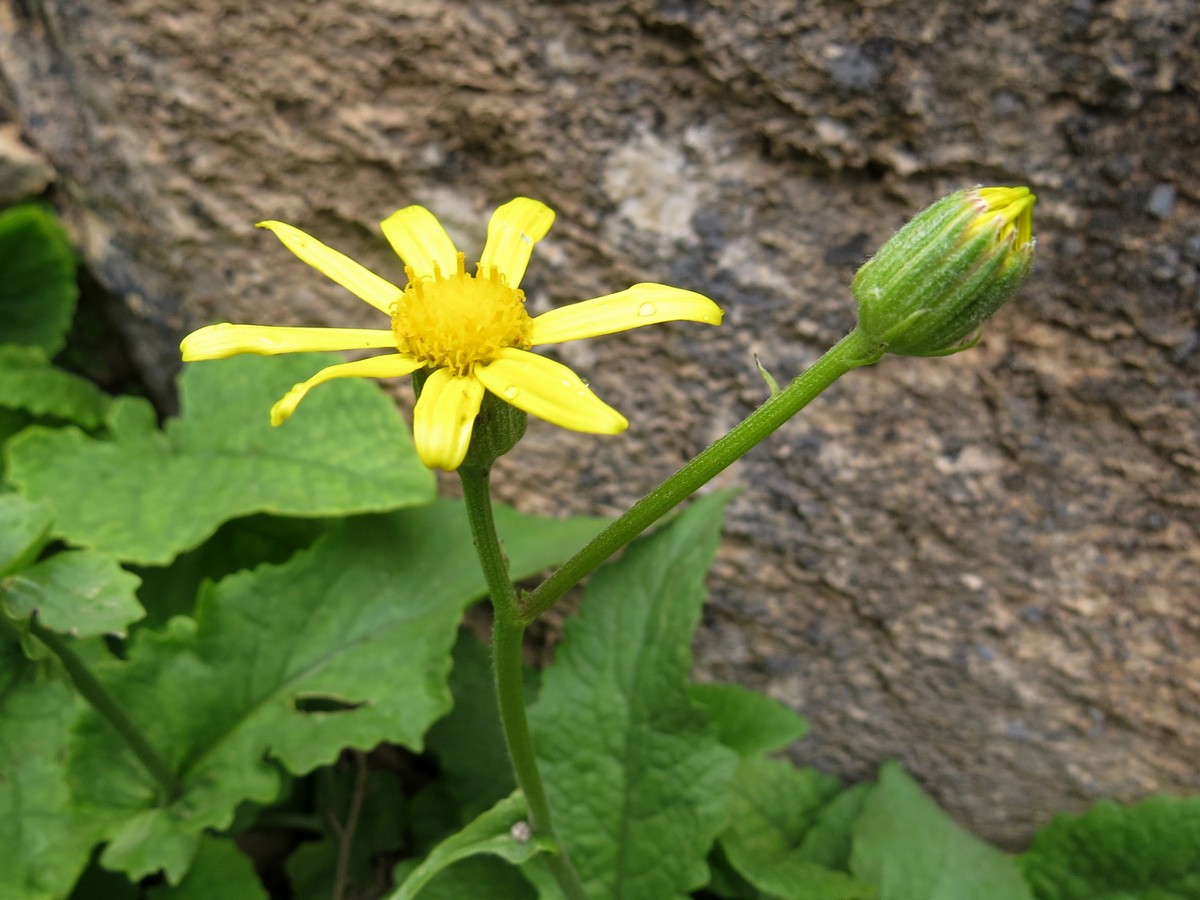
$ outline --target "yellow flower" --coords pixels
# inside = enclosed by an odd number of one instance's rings
[[[571,369],[528,350],[534,347],[618,332],[665,321],[682,320],[719,324],[723,313],[711,300],[691,291],[652,283],[637,284],[623,291],[530,316],[520,286],[535,243],[547,234],[556,214],[540,201],[519,197],[499,207],[489,221],[486,244],[474,275],[466,273],[465,260],[435,216],[420,205],[403,208],[382,222],[383,233],[405,264],[408,283],[403,290],[300,230],[278,221],[262,221],[295,255],[391,318],[391,329],[348,329],[216,324],[194,331],[180,343],[184,361],[219,359],[242,353],[269,355],[312,350],[390,349],[396,352],[331,366],[292,388],[271,410],[271,423],[278,426],[291,415],[308,391],[319,384],[340,377],[387,378],[430,369],[414,411],[414,437],[419,456],[427,467],[455,470],[465,458],[485,390],[526,412],[566,428],[584,432],[614,434],[628,427],[627,419],[595,395]]]

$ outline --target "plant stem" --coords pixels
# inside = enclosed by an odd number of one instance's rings
[[[59,634],[44,627],[33,617],[30,622],[30,632],[50,649],[63,665],[79,693],[116,731],[129,747],[150,775],[157,781],[167,800],[172,801],[180,796],[181,786],[175,773],[150,743],[142,731],[69,645]]]
[[[851,369],[878,361],[883,351],[856,328],[830,349],[808,369],[733,428],[673,474],[602,531],[533,591],[520,599],[519,618],[523,624],[532,623],[565,593],[638,535],[785,423],[830,385]]]
[[[354,750],[350,755],[354,768],[354,781],[349,805],[344,823],[338,819],[336,810],[331,808],[329,815],[330,830],[337,843],[337,858],[335,870],[334,886],[331,893],[333,900],[343,900],[347,890],[351,850],[361,815],[365,795],[368,772],[365,755],[362,751]]]
[[[527,721],[522,673],[522,640],[526,625],[520,620],[517,596],[508,574],[508,567],[495,530],[487,473],[460,467],[459,473],[474,542],[491,596],[493,611],[493,666],[499,714],[510,759],[517,782],[525,798],[530,824],[535,833],[550,836],[560,851],[547,857],[547,865],[567,900],[588,900],[583,886],[554,828]]]

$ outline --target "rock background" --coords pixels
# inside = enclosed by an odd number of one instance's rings
[[[436,211],[462,247],[478,252],[489,210],[519,192],[545,199],[560,214],[524,285],[535,310],[655,279],[707,292],[728,310],[722,329],[680,324],[562,347],[559,354],[632,420],[627,437],[597,440],[537,424],[495,478],[501,495],[526,511],[616,512],[765,398],[754,354],[781,380],[799,371],[854,323],[847,287],[856,265],[909,216],[944,192],[977,183],[1028,183],[1038,194],[1039,269],[974,351],[939,361],[892,359],[852,374],[720,480],[744,489],[733,508],[697,656],[700,675],[749,683],[806,712],[814,727],[793,755],[851,779],[869,777],[880,760],[898,756],[962,822],[1012,847],[1059,810],[1079,810],[1101,795],[1130,801],[1153,791],[1196,792],[1200,754],[1200,330],[1200,163],[1200,23],[1190,0],[866,3],[727,0],[449,2],[366,0],[259,5],[229,0],[6,0],[0,7],[0,63],[7,95],[0,154],[20,172],[41,171],[14,147],[15,128],[56,170],[54,194],[97,280],[120,297],[119,325],[141,376],[168,409],[179,336],[208,320],[376,326],[375,312],[299,263],[252,223],[267,216],[293,222],[396,280],[404,277],[375,224],[394,209],[418,201]]]

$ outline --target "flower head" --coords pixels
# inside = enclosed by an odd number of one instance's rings
[[[723,313],[711,300],[691,291],[649,283],[530,317],[520,285],[535,243],[546,235],[554,220],[555,212],[541,202],[520,196],[496,209],[489,222],[486,244],[474,274],[467,272],[465,259],[436,218],[420,205],[403,208],[382,222],[383,233],[404,262],[408,283],[402,289],[296,228],[279,221],[263,222],[295,255],[391,318],[390,329],[352,329],[216,324],[191,332],[180,345],[184,361],[224,358],[241,353],[270,354],[316,350],[391,349],[391,353],[327,367],[291,389],[271,410],[271,422],[278,426],[291,416],[309,389],[341,376],[382,378],[418,373],[424,376],[414,414],[414,439],[419,456],[428,467],[455,470],[465,459],[486,391],[513,407],[569,429],[593,433],[618,433],[628,426],[626,418],[595,395],[570,368],[532,352],[529,348],[602,335],[675,319],[719,324]]]
[[[940,355],[964,349],[981,324],[1011,298],[1032,269],[1035,241],[1032,232],[1032,211],[1036,198],[1026,187],[979,187],[950,194],[927,208],[905,225],[857,272],[851,287],[858,304],[859,328],[889,352],[904,355]]]

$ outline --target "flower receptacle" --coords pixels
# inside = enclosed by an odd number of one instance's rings
[[[525,412],[509,404],[494,394],[484,393],[471,433],[469,444],[460,466],[485,474],[489,472],[494,462],[512,450],[525,435],[528,417]],[[416,397],[419,399],[431,370],[423,369],[413,373],[413,383]]]

